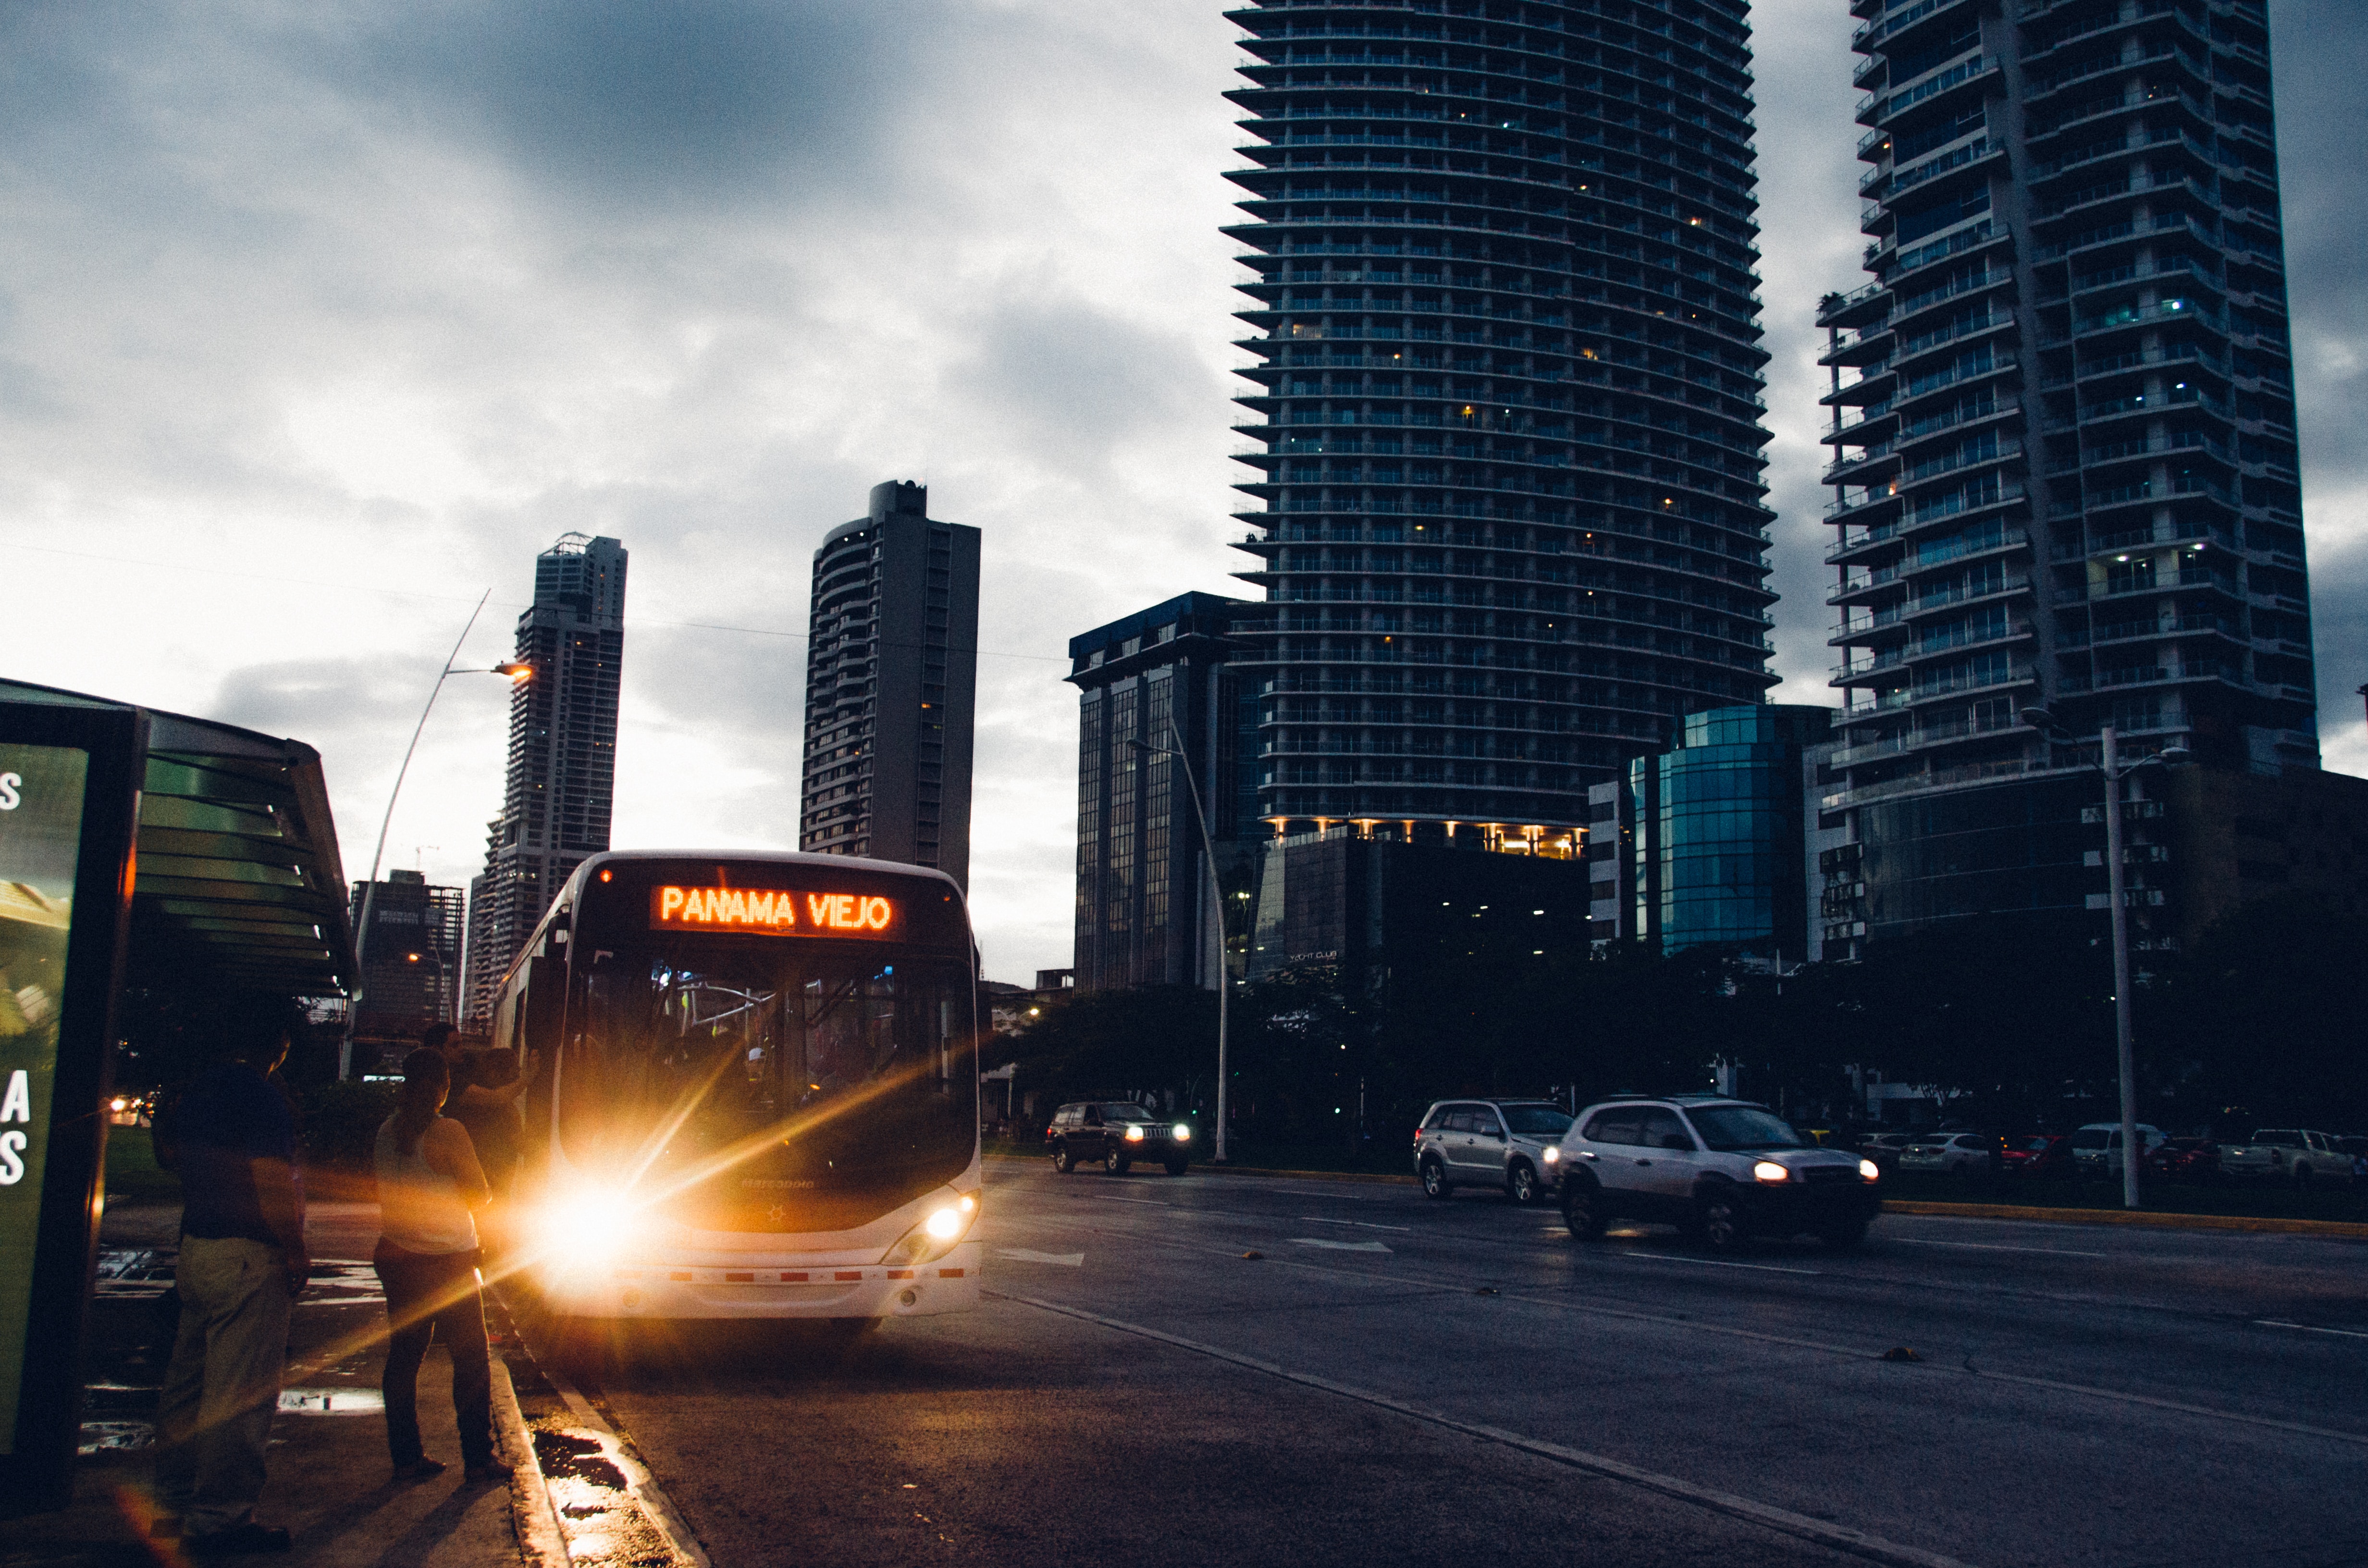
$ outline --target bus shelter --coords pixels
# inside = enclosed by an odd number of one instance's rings
[[[347,995],[356,971],[346,889],[319,755],[308,744],[216,722],[47,687],[0,679],[0,1517],[64,1506],[70,1491],[81,1400],[75,1346],[90,1288],[102,1188],[107,1095],[120,997],[124,987],[309,996]]]

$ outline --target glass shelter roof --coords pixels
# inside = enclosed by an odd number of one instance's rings
[[[146,745],[126,979],[128,985],[213,988],[307,996],[345,995],[356,972],[347,890],[319,753],[302,742],[154,710],[144,710]],[[136,706],[0,678],[0,701],[121,710]]]

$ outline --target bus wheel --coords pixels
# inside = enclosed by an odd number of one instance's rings
[[[1065,1143],[1055,1143],[1052,1154],[1052,1162],[1056,1172],[1063,1175],[1071,1174],[1075,1168],[1075,1160]]]

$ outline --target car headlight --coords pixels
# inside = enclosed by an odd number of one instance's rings
[[[1880,1178],[1880,1168],[1873,1160],[1862,1158],[1859,1164],[1859,1171],[1863,1181],[1875,1182]]]
[[[1771,1161],[1761,1161],[1755,1164],[1753,1170],[1754,1179],[1764,1184],[1782,1184],[1791,1180],[1791,1173],[1785,1166]]]
[[[962,1240],[978,1212],[977,1194],[963,1194],[953,1202],[934,1209],[894,1244],[881,1259],[884,1267],[907,1267],[932,1262],[946,1256]]]
[[[1144,1141],[1144,1129],[1139,1125],[1132,1124],[1127,1127],[1124,1135],[1125,1142],[1137,1142]]]
[[[1177,1142],[1189,1142],[1191,1136],[1191,1131],[1189,1125],[1179,1122],[1172,1127],[1172,1135]]]
[[[1545,1163],[1550,1164],[1559,1163],[1560,1153],[1558,1146],[1550,1146],[1545,1147],[1543,1153],[1543,1158]]]

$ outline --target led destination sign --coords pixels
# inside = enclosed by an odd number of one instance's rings
[[[886,896],[738,888],[661,886],[651,889],[651,926],[653,929],[721,931],[754,934],[856,937],[885,935],[898,921],[897,902]]]

